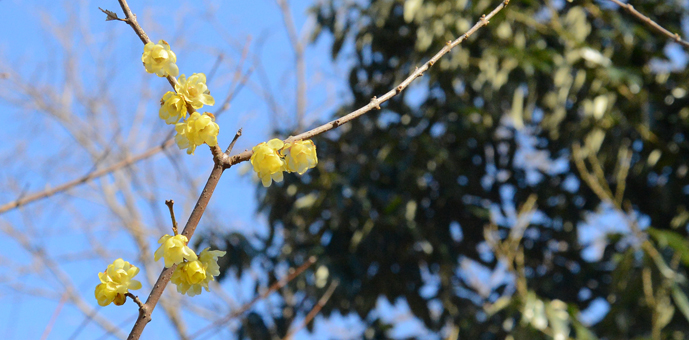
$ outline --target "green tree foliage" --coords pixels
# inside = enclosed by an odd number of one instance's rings
[[[265,257],[268,270],[301,264],[308,256],[317,255],[318,262],[283,291],[286,307],[306,314],[328,287],[319,279],[340,280],[340,285],[321,313],[356,313],[378,330],[385,329],[380,320],[366,319],[381,295],[393,302],[402,297],[428,329],[439,332],[451,325],[458,327],[461,339],[534,338],[556,335],[555,299],[565,302],[571,338],[684,338],[689,335],[686,271],[689,188],[689,101],[685,51],[608,1],[513,1],[492,21],[442,59],[414,85],[377,110],[316,140],[320,164],[303,176],[285,176],[284,182],[259,191],[260,211],[267,214],[271,232],[262,249],[247,252]],[[368,0],[354,2],[329,0],[313,8],[318,24],[315,39],[324,34],[333,37],[332,56],[352,62],[349,78],[352,99],[335,114],[342,115],[368,103],[372,97],[391,90],[412,71],[497,5],[498,1]],[[507,263],[486,238],[486,226],[497,224],[496,237],[504,241],[517,224],[516,210],[533,194],[537,210],[519,241],[518,253],[523,251],[527,294],[520,294],[513,275],[498,285],[478,287],[465,266],[470,260],[494,270]],[[634,7],[673,32],[680,32],[688,11],[681,1],[633,1]],[[608,228],[595,214],[625,216],[608,220],[622,225],[608,235],[606,249],[598,259],[584,257],[584,226]],[[611,304],[610,312],[598,323],[586,328],[576,316],[598,298]],[[542,332],[526,321],[525,313],[536,301],[544,301],[549,328]],[[607,201],[584,180],[588,176],[615,198]],[[581,160],[589,171],[582,173],[576,168],[576,145],[581,145]],[[628,230],[624,218],[647,230],[637,235]],[[375,338],[386,338],[379,330]]]

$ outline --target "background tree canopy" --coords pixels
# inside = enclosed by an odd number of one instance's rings
[[[206,235],[205,240],[230,250],[224,270],[241,270],[258,258],[275,278],[288,266],[300,266],[310,255],[318,258],[309,275],[300,276],[282,291],[281,307],[273,320],[281,337],[296,313],[307,314],[334,279],[340,283],[321,313],[356,313],[370,326],[365,338],[385,339],[387,326],[371,312],[381,296],[393,303],[402,298],[428,329],[445,337],[458,330],[461,339],[536,338],[576,339],[685,338],[689,333],[686,271],[689,264],[688,219],[689,119],[686,52],[609,1],[513,1],[489,23],[439,62],[417,83],[381,108],[316,140],[320,162],[317,168],[302,176],[285,176],[285,181],[259,191],[260,211],[268,216],[271,233],[258,248],[240,235]],[[333,114],[338,117],[368,103],[373,96],[385,93],[496,5],[497,1],[372,0],[355,2],[330,0],[313,7],[318,23],[313,39],[332,37],[332,57],[350,60],[349,78],[351,101]],[[673,32],[681,32],[688,13],[682,1],[632,1],[635,8]],[[265,321],[257,314],[249,314],[239,335],[258,340]],[[275,131],[282,136],[296,131]]]

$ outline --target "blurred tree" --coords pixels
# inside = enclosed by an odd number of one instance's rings
[[[419,83],[375,111],[316,140],[320,162],[316,169],[302,176],[287,175],[284,182],[259,190],[260,210],[268,216],[271,232],[262,250],[246,249],[243,254],[262,254],[269,270],[298,265],[313,254],[319,258],[310,275],[298,277],[282,292],[285,306],[305,314],[325,290],[327,280],[338,279],[341,284],[321,313],[356,313],[374,328],[382,321],[368,316],[381,296],[392,302],[401,297],[429,330],[448,333],[456,326],[462,339],[528,338],[568,336],[579,339],[684,338],[689,334],[686,271],[689,260],[687,233],[689,190],[689,112],[687,90],[687,54],[679,45],[654,32],[615,5],[604,1],[512,1],[491,23],[436,64]],[[482,15],[497,5],[496,1],[375,0],[354,2],[329,0],[313,8],[318,24],[314,37],[332,34],[332,57],[352,61],[349,80],[352,100],[335,114],[340,116],[368,103],[373,96],[387,92],[452,39],[461,35]],[[634,1],[634,7],[671,31],[680,33],[688,8],[680,1]],[[602,229],[606,215],[608,223],[624,225],[604,233],[605,250],[591,257],[586,239],[593,229]],[[601,299],[612,306],[603,319],[587,328],[579,319],[579,313]],[[481,265],[504,275],[504,280],[478,280],[468,272]],[[535,194],[534,208],[519,215],[517,209]],[[517,246],[505,250],[498,247],[514,236]],[[365,337],[386,338],[377,331],[364,333]],[[304,301],[293,302],[296,290]],[[295,131],[277,131],[284,136]]]

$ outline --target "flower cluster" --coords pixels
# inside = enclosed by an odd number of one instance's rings
[[[161,245],[154,255],[155,262],[162,257],[167,268],[177,265],[171,277],[171,282],[177,286],[178,292],[192,296],[199,295],[202,287],[209,291],[208,283],[214,279],[214,276],[220,275],[219,266],[216,259],[225,255],[226,251],[212,251],[207,248],[202,251],[198,256],[194,251],[187,246],[188,240],[185,236],[181,235],[171,236],[166,234],[157,242]]]
[[[175,86],[176,93],[169,91],[162,97],[160,102],[159,117],[169,124],[175,124],[175,129],[177,133],[175,137],[179,149],[187,149],[187,154],[194,154],[195,148],[200,145],[205,143],[211,146],[217,145],[217,136],[219,132],[219,127],[214,121],[214,116],[209,113],[201,114],[194,112],[187,118],[188,110],[197,110],[206,105],[213,106],[215,102],[206,84],[206,76],[202,73],[195,73],[187,78],[183,73],[179,78]],[[169,76],[177,76],[179,72],[176,62],[176,56],[167,42],[161,39],[157,45],[151,42],[145,45],[142,58],[146,71],[162,77]]]
[[[130,290],[137,290],[142,287],[141,282],[132,279],[138,274],[139,269],[128,262],[124,261],[120,258],[111,263],[104,272],[99,273],[99,278],[101,283],[96,286],[95,295],[99,305],[106,306],[112,303],[119,306],[125,303],[126,299],[126,294]]]
[[[314,168],[318,163],[315,144],[310,140],[306,140],[291,142],[286,144],[282,141],[278,139],[274,139],[258,144],[253,149],[253,154],[250,160],[254,170],[258,175],[261,180],[264,187],[269,187],[273,180],[280,183],[283,179],[283,171],[290,172],[296,172],[301,175],[311,168]]]
[[[217,146],[217,137],[219,130],[218,124],[214,122],[214,116],[210,113],[207,112],[202,115],[195,111],[187,120],[176,124],[175,129],[177,132],[175,139],[177,144],[180,149],[187,149],[187,154],[194,154],[195,148],[200,145],[205,143],[211,146]]]
[[[177,292],[191,296],[199,295],[202,287],[209,292],[209,282],[214,280],[214,277],[220,275],[219,266],[216,259],[225,255],[226,251],[212,251],[206,248],[198,256],[198,260],[183,263],[176,268],[172,275],[171,282],[177,286]]]

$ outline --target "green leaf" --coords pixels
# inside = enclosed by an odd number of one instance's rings
[[[653,228],[649,228],[648,232],[656,241],[659,245],[664,246],[668,246],[676,252],[680,254],[682,263],[689,266],[689,241],[679,234],[675,232],[667,230],[661,230]]]
[[[689,322],[689,300],[686,295],[678,285],[679,284],[674,284],[672,288],[672,296],[676,306],[682,313]]]

